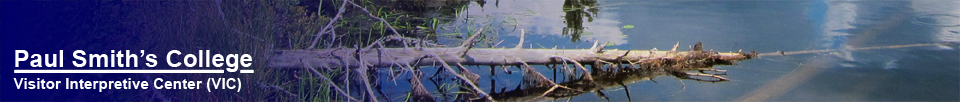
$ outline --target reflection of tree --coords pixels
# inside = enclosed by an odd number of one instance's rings
[[[582,25],[584,20],[582,19],[585,17],[587,18],[587,22],[591,22],[596,15],[600,8],[596,6],[598,1],[594,0],[565,0],[563,7],[563,11],[567,14],[564,16],[565,20],[566,26],[563,30],[563,35],[571,35],[571,42],[575,42],[579,41],[580,36],[583,32],[584,27]]]
[[[594,77],[584,77],[571,74],[567,74],[569,80],[559,82],[555,83],[529,66],[522,67],[524,74],[523,83],[513,90],[490,91],[493,98],[499,101],[537,101],[541,99],[552,99],[569,98],[587,93],[595,93],[600,97],[609,100],[601,90],[613,88],[624,88],[628,101],[630,98],[630,93],[627,84],[650,80],[657,77],[664,76],[672,76],[678,78],[698,81],[703,82],[723,82],[728,80],[720,75],[726,75],[726,71],[713,68],[714,65],[733,65],[737,60],[732,60],[728,57],[716,56],[714,51],[702,51],[699,42],[692,51],[688,51],[688,55],[681,55],[668,58],[658,58],[643,60],[638,62],[620,63],[608,63],[598,62],[590,65],[594,67],[589,74]],[[566,68],[557,68],[555,64],[553,67],[547,66],[554,70],[555,75],[557,70],[563,71]],[[744,55],[756,55],[756,52],[746,53],[740,52]],[[556,74],[552,80],[557,80]]]
[[[591,72],[592,76],[596,76],[593,80],[589,80],[581,78],[558,83],[556,83],[567,88],[557,88],[550,90],[551,86],[536,85],[541,83],[536,83],[535,80],[524,80],[524,85],[513,90],[497,92],[492,93],[493,98],[499,101],[537,101],[541,99],[552,99],[569,98],[587,93],[595,93],[601,98],[608,99],[601,90],[616,88],[624,88],[628,101],[630,98],[630,93],[627,85],[633,83],[650,80],[662,76],[671,76],[679,78],[703,82],[722,82],[728,80],[718,76],[726,74],[725,70],[721,70],[708,67],[702,68],[690,68],[676,69],[672,67],[642,67],[638,67],[609,68],[604,70],[595,70]],[[728,65],[733,63],[724,62],[719,63],[711,63],[704,66],[721,65]],[[687,71],[699,71],[700,73],[692,72]]]

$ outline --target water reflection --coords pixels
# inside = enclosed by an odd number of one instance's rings
[[[540,86],[530,85],[526,85],[525,87],[498,93],[490,93],[497,101],[540,101],[561,99],[570,98],[588,93],[597,94],[596,98],[610,99],[604,94],[624,94],[628,96],[624,97],[612,97],[615,99],[623,99],[630,100],[630,91],[627,85],[634,83],[645,81],[649,81],[657,77],[663,76],[680,75],[675,72],[671,72],[660,69],[628,68],[611,68],[612,70],[601,70],[593,72],[594,80],[578,79],[557,83],[568,88],[557,88],[548,93],[545,93],[553,87],[549,84]],[[609,93],[604,93],[604,89],[616,89],[619,88],[623,88],[625,92]],[[585,96],[589,98],[594,96]],[[683,76],[675,76],[679,78]]]
[[[925,20],[929,18],[940,19],[950,19],[944,16],[932,17],[928,15],[953,15],[958,13],[957,1],[944,1],[928,0],[867,2],[840,0],[811,1],[807,7],[808,17],[812,19],[817,31],[814,35],[818,37],[818,49],[841,49],[833,52],[818,54],[826,57],[813,58],[804,62],[799,62],[810,66],[799,67],[795,72],[783,76],[742,97],[741,100],[888,100],[956,100],[955,97],[940,94],[930,95],[916,95],[908,93],[950,93],[955,95],[956,91],[931,91],[944,88],[952,89],[956,87],[942,87],[959,84],[956,80],[934,82],[919,85],[939,87],[916,88],[911,85],[905,85],[896,83],[911,83],[911,80],[929,79],[935,76],[946,76],[955,75],[957,64],[946,64],[918,65],[919,63],[940,62],[950,63],[958,61],[956,57],[947,58],[930,56],[956,56],[957,51],[950,45],[941,44],[935,47],[895,49],[885,50],[855,51],[849,49],[861,47],[926,43],[958,42],[956,33],[951,33],[958,28],[946,26],[938,26],[926,22],[949,23],[958,21],[942,20]],[[930,73],[924,75],[910,74],[912,73]]]
[[[563,35],[567,35],[571,36],[571,42],[578,42],[582,33],[584,28],[583,25],[585,17],[587,22],[593,22],[595,16],[598,15],[599,7],[597,7],[597,0],[565,0],[563,6],[563,11],[565,12],[564,21],[566,25],[563,29]]]
[[[501,90],[501,92],[492,91],[491,95],[495,100],[502,101],[539,101],[545,99],[555,99],[570,98],[588,93],[593,93],[606,100],[610,100],[604,92],[607,89],[624,88],[627,97],[613,97],[620,99],[632,100],[629,91],[628,85],[642,81],[651,80],[660,76],[673,76],[679,79],[686,79],[708,83],[729,81],[730,80],[721,76],[726,74],[726,70],[715,69],[713,66],[718,65],[731,65],[738,61],[752,58],[757,56],[756,52],[748,53],[739,53],[744,57],[724,57],[712,51],[703,51],[699,42],[695,48],[690,51],[682,52],[667,52],[670,53],[684,53],[680,56],[676,56],[664,58],[653,58],[642,60],[636,63],[615,63],[603,64],[599,62],[593,64],[589,75],[594,77],[577,76],[576,74],[562,74],[573,79],[556,83],[555,81],[560,80],[555,77],[552,79],[543,76],[544,71],[539,71],[528,65],[521,67],[524,76],[522,86],[510,91]],[[551,66],[555,74],[558,70],[562,71],[567,68],[564,64],[563,67]]]
[[[618,12],[605,12],[613,9],[611,8],[601,9],[604,7],[613,6],[615,3],[593,0],[566,0],[562,2],[547,0],[498,0],[493,2],[498,6],[481,6],[478,4],[467,7],[466,15],[451,23],[441,25],[442,29],[449,29],[438,31],[438,34],[464,32],[467,28],[457,26],[487,24],[497,28],[497,34],[519,37],[520,29],[525,29],[528,39],[545,40],[551,36],[557,36],[568,39],[563,42],[532,42],[535,44],[540,44],[548,48],[555,45],[560,46],[572,44],[576,44],[581,41],[595,41],[608,42],[617,45],[627,44],[628,43],[621,29]],[[450,43],[458,43],[454,40],[446,40]],[[513,46],[505,42],[503,46]]]
[[[960,42],[960,5],[960,1],[945,0],[943,1],[928,1],[919,0],[911,2],[910,8],[912,8],[916,14],[915,18],[913,19],[913,23],[921,25],[933,27],[933,36],[929,36],[930,39],[934,39],[934,42]],[[936,46],[938,50],[956,50],[956,48],[944,45],[940,46]]]
[[[560,41],[548,39],[568,36],[572,39],[609,41],[630,46],[616,46],[622,49],[634,49],[669,48],[677,42],[704,42],[718,51],[755,50],[759,52],[793,51],[839,49],[835,51],[813,54],[781,56],[769,56],[759,59],[745,61],[741,65],[720,67],[735,72],[727,77],[735,81],[720,83],[697,83],[674,81],[672,77],[650,77],[654,79],[662,79],[657,83],[638,83],[625,85],[629,87],[653,87],[605,91],[611,93],[635,92],[630,95],[618,94],[605,94],[613,101],[643,100],[648,101],[705,101],[744,100],[754,96],[763,96],[763,100],[772,101],[850,100],[857,101],[885,101],[912,100],[953,101],[960,100],[956,95],[960,81],[956,80],[960,72],[957,45],[946,45],[874,50],[849,50],[853,48],[880,46],[951,42],[960,44],[960,27],[952,25],[960,25],[960,1],[948,0],[883,1],[829,0],[797,1],[600,1],[582,3],[576,1],[554,2],[534,0],[520,0],[514,1],[502,0],[494,6],[479,7],[474,5],[468,7],[469,19],[485,19],[481,21],[510,26],[501,26],[500,33],[505,42],[515,42],[519,33],[511,29],[527,29],[527,43],[542,44],[548,48],[552,45],[571,48],[580,43],[569,43],[566,38]],[[498,74],[498,85],[482,85],[487,90],[499,89],[516,85],[521,77]],[[581,95],[570,98],[574,101],[595,101],[599,99],[596,95]],[[621,29],[621,25],[636,25],[631,29]],[[494,23],[516,20],[515,26],[511,23]],[[598,8],[594,12],[588,8]]]

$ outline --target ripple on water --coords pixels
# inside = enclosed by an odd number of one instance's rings
[[[929,26],[946,27],[953,27],[960,26],[960,15],[956,14],[922,14],[915,16],[912,21],[912,23]]]

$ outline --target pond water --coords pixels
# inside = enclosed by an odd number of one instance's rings
[[[749,100],[784,101],[893,101],[912,100],[935,101],[960,101],[960,55],[956,43],[960,42],[960,8],[960,0],[867,1],[814,0],[806,1],[721,1],[607,0],[568,0],[564,2],[551,0],[487,0],[483,5],[472,3],[456,16],[455,21],[438,25],[439,42],[445,44],[456,44],[461,41],[453,35],[443,34],[467,31],[467,26],[489,25],[498,39],[504,42],[496,47],[511,47],[516,45],[521,31],[526,31],[524,46],[534,48],[588,48],[595,41],[612,45],[606,48],[647,50],[655,48],[668,49],[678,42],[682,45],[692,45],[697,42],[703,42],[704,48],[719,51],[751,50],[763,53],[790,52],[813,50],[838,49],[828,52],[765,56],[730,66],[716,66],[716,68],[728,70],[726,77],[732,81],[713,83],[682,80],[672,77],[660,77],[625,85],[629,88],[609,88],[601,91],[612,101],[726,101]],[[481,74],[480,86],[485,90],[515,89],[523,77],[518,74],[506,74],[501,70],[496,70],[496,76],[491,76],[489,67],[471,67],[472,71]],[[575,97],[556,99],[560,101],[595,101],[606,100],[595,93],[587,93]],[[387,87],[397,87],[401,89],[387,91],[389,96],[400,97],[408,90],[406,84],[396,84],[392,82],[382,82]],[[867,50],[852,50],[863,47],[905,45],[931,43],[952,43],[910,47]],[[426,87],[435,90],[438,85],[425,81]],[[536,66],[542,72],[550,72],[543,66]],[[424,73],[431,73],[436,70],[425,69]],[[515,72],[521,71],[515,68],[509,70]],[[542,73],[549,77],[553,73]]]

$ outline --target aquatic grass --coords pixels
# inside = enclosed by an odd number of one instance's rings
[[[300,49],[309,47],[310,40],[319,29],[329,18],[319,15],[303,15],[309,12],[302,7],[294,6],[297,2],[249,1],[254,3],[224,2],[223,7],[226,21],[241,32],[247,32],[256,36],[263,36],[269,38],[275,34],[279,34],[282,40],[262,42],[234,42],[237,40],[227,40],[222,42],[232,42],[245,45],[248,44],[257,46],[240,47],[237,51],[256,49],[275,49],[265,45],[273,45],[283,48]],[[251,86],[252,92],[248,92],[250,96],[247,101],[263,101],[267,100],[278,101],[289,101],[293,100],[302,101],[317,101],[340,100],[331,95],[331,91],[326,89],[329,87],[329,83],[318,80],[317,76],[309,73],[303,69],[284,69],[270,68],[266,67],[264,63],[259,63],[259,67],[255,67],[257,74],[250,75],[254,81],[268,85],[273,85],[286,90],[266,89]],[[332,76],[336,74],[324,71],[322,75],[327,76]],[[290,91],[290,93],[295,93],[294,97],[289,97],[285,91]],[[286,11],[284,12],[273,12],[275,11]],[[254,57],[257,58],[267,58],[265,57]]]
[[[129,27],[133,27],[130,35],[141,35],[141,42],[149,42],[139,44],[140,47],[147,47],[146,51],[158,51],[177,50],[186,51],[209,50],[213,53],[242,53],[255,55],[255,60],[266,60],[266,56],[261,56],[268,47],[274,41],[271,35],[274,29],[263,29],[274,27],[275,22],[252,20],[250,19],[275,19],[275,16],[266,16],[274,11],[268,6],[246,5],[238,5],[234,2],[151,2],[147,3],[135,2],[127,6],[132,6],[125,18]],[[261,99],[248,98],[241,95],[253,95],[264,91],[258,88],[240,90],[242,92],[234,92],[227,90],[216,90],[212,92],[198,91],[179,91],[161,90],[157,91],[149,90],[139,95],[141,99],[174,101],[178,100],[221,101],[253,101]],[[168,80],[176,79],[199,80],[222,77],[239,78],[244,81],[261,80],[258,76],[263,74],[237,74],[227,73],[225,74],[138,74],[130,77],[135,78],[164,78]],[[272,73],[276,71],[264,70],[265,62],[256,62],[252,68],[258,73]],[[238,10],[231,7],[250,7],[243,10]],[[188,13],[187,8],[199,9]],[[174,5],[176,6],[163,6],[154,4]],[[140,24],[145,24],[149,27],[144,27]],[[263,3],[267,5],[277,3]],[[157,23],[144,23],[147,21]],[[128,100],[132,101],[144,101],[142,100]]]
[[[126,32],[116,31],[103,31],[112,32],[93,35],[113,40],[134,40],[125,42],[144,42],[125,45],[95,44],[81,49],[120,49],[116,46],[128,46],[145,47],[148,52],[176,50],[187,51],[210,50],[214,53],[243,53],[255,55],[254,74],[142,74],[128,76],[132,78],[158,78],[199,80],[216,77],[234,77],[244,80],[244,89],[239,92],[233,92],[226,90],[217,90],[213,92],[195,91],[174,91],[168,90],[154,91],[150,90],[143,92],[136,90],[136,94],[130,94],[131,97],[117,97],[116,100],[140,101],[135,99],[145,99],[149,101],[174,101],[187,100],[210,101],[330,101],[345,100],[344,95],[332,93],[330,83],[318,80],[318,76],[334,77],[342,75],[341,70],[323,70],[320,75],[311,74],[304,69],[286,69],[266,67],[267,50],[298,49],[312,48],[310,44],[320,30],[331,18],[318,12],[314,13],[304,7],[297,6],[298,1],[272,1],[268,0],[236,1],[223,0],[212,2],[184,2],[180,1],[160,2],[133,2],[128,5],[109,5],[101,6],[106,8],[130,6],[131,9],[116,9],[130,13],[122,16],[121,28],[133,29]],[[368,8],[376,8],[377,16],[390,22],[371,21],[364,15],[352,13],[349,18],[333,24],[337,38],[321,37],[325,39],[337,39],[332,41],[325,41],[318,44],[339,46],[366,45],[381,37],[388,35],[387,24],[403,29],[414,29],[418,26],[432,26],[434,31],[441,24],[451,20],[432,17],[432,23],[424,24],[411,22],[426,17],[412,17],[404,11],[391,12],[392,8],[375,4],[370,0],[355,0]],[[322,3],[317,6],[338,6],[343,0],[333,0],[334,5]],[[99,27],[88,25],[77,25],[82,29],[96,29]],[[437,35],[430,32],[424,38]],[[136,39],[125,39],[131,36],[140,37]],[[335,83],[341,86],[350,86],[343,83]],[[118,91],[126,94],[127,89]],[[112,15],[96,15],[99,17]],[[409,34],[415,36],[420,34]]]
[[[409,91],[404,99],[404,102],[410,102],[411,94],[413,93],[410,92]]]

